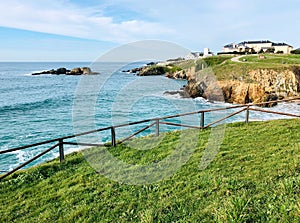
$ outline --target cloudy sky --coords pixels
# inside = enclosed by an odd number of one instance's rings
[[[1,10],[0,17],[0,61],[92,61],[111,49],[126,43],[143,40],[161,40],[175,43],[194,51],[203,51],[203,47],[208,47],[215,52],[221,51],[223,45],[233,42],[238,42],[246,40],[263,40],[267,39],[277,42],[285,42],[296,47],[300,47],[300,31],[299,27],[300,15],[300,4],[298,0],[204,0],[148,0],[50,0],[1,0],[0,5]]]

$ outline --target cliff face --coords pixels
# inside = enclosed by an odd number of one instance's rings
[[[259,103],[295,96],[300,96],[300,68],[295,67],[281,72],[270,69],[262,69],[252,70],[248,73],[251,84],[242,81],[234,80],[207,82],[202,73],[195,75],[203,78],[198,78],[192,75],[188,75],[188,83],[184,90],[192,97],[202,97],[210,99],[216,96],[216,90],[212,91],[211,89],[220,88],[224,96],[222,101],[239,104],[252,103]],[[220,96],[216,97],[220,99]]]
[[[280,97],[277,94],[266,92],[264,87],[259,84],[250,83],[246,83],[239,81],[219,81],[218,84],[219,85],[223,92],[225,102],[241,104],[252,103],[258,103],[270,101],[275,100],[276,100]]]
[[[250,79],[251,78],[255,83],[259,83],[259,85],[267,92],[274,93],[280,96],[284,97],[293,96],[299,94],[299,80],[296,74],[295,75],[295,70],[284,70],[286,71],[278,72],[273,70],[265,69],[260,69],[258,70],[254,70],[249,72]]]

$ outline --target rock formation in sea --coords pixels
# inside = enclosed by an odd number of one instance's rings
[[[86,67],[81,67],[83,68],[77,67],[79,68],[74,68],[70,70],[66,69],[67,68],[63,68],[53,69],[36,73],[31,74],[34,75],[41,75],[45,74],[58,75],[95,75],[100,73],[94,72],[90,69],[92,68]]]

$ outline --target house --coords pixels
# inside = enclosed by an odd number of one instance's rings
[[[290,54],[293,49],[293,47],[285,43],[273,43],[273,47],[275,48],[275,53],[278,52],[282,52],[286,54]]]
[[[203,58],[212,56],[214,55],[211,51],[210,53],[210,49],[208,48],[204,48],[204,52],[192,52],[185,57],[186,60],[195,59]]]
[[[206,57],[210,57],[214,55],[210,50],[209,48],[204,48],[204,52],[203,57],[205,58]]]
[[[268,40],[264,40],[262,41],[245,41],[237,44],[233,43],[224,46],[223,48],[223,52],[226,53],[233,53],[237,52],[241,53],[246,52],[254,52],[258,53],[263,52],[275,52],[275,53],[279,52],[287,54],[290,54],[293,49],[293,47],[285,43],[275,43]]]
[[[193,59],[197,59],[203,56],[203,53],[201,52],[192,52],[186,56],[185,59],[188,60]]]

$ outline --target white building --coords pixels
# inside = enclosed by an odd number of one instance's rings
[[[204,48],[204,52],[192,52],[184,58],[187,60],[196,59],[197,59],[205,57],[213,56],[214,55],[212,52],[211,53],[209,48]]]
[[[225,53],[244,52],[258,52],[256,53],[263,52],[275,52],[273,53],[281,52],[286,54],[290,54],[293,49],[293,47],[285,43],[275,43],[268,40],[264,41],[245,41],[237,44],[233,43],[227,45],[223,47],[223,52]]]
[[[214,55],[212,52],[211,53],[209,48],[204,48],[204,52],[203,57],[209,57]]]
[[[203,56],[203,53],[201,52],[192,52],[185,57],[186,60],[197,59]]]

